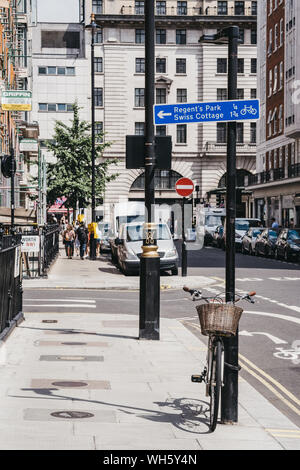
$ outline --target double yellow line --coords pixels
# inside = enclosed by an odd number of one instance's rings
[[[239,362],[242,367],[246,371],[260,382],[269,390],[281,401],[300,417],[300,400],[294,395],[290,392],[281,384],[268,374],[254,364],[241,354],[239,354]]]

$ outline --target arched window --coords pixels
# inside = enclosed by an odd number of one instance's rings
[[[245,176],[251,176],[251,173],[248,171],[243,169],[239,169],[238,171],[237,169],[237,187],[244,187],[244,180]],[[227,173],[225,173],[220,180],[218,186],[218,188],[225,188],[227,185]]]
[[[176,181],[183,176],[172,170],[155,170],[155,190],[174,190],[175,192],[175,187]],[[145,177],[144,172],[135,180],[131,187],[131,190],[143,190],[145,187]]]

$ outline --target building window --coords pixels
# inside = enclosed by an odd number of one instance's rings
[[[243,100],[244,98],[244,89],[237,89],[237,99],[239,100]]]
[[[103,58],[101,57],[98,57],[94,58],[94,67],[95,73],[102,73],[103,71]]]
[[[156,126],[156,135],[159,136],[164,136],[168,135],[166,133],[166,126],[164,125],[162,126]]]
[[[187,1],[177,1],[177,15],[187,15]]]
[[[135,135],[145,135],[145,123],[143,122],[135,122]]]
[[[101,29],[97,29],[94,37],[94,40],[96,44],[104,42],[103,41],[103,30]]]
[[[225,88],[218,88],[217,91],[217,101],[226,101],[227,99],[227,94],[228,96],[227,89]]]
[[[236,126],[236,142],[239,143],[244,143],[244,123],[242,123],[238,122]]]
[[[95,122],[95,128],[94,126],[95,131],[95,135],[96,135],[98,142],[103,142],[103,122]]]
[[[176,73],[179,74],[186,74],[186,59],[184,58],[177,58],[176,61]]]
[[[279,40],[278,31],[278,24],[275,24],[274,35],[274,51],[276,51],[278,47],[278,38]]]
[[[186,30],[184,29],[177,29],[176,32],[176,44],[180,45],[181,44],[186,44]]]
[[[256,45],[257,43],[257,30],[255,29],[251,29],[251,43],[252,45]]]
[[[228,73],[227,72],[227,59],[225,58],[217,58],[217,73],[224,74]]]
[[[166,59],[164,58],[156,58],[156,73],[166,73]]]
[[[144,107],[145,105],[145,89],[143,88],[135,88],[135,107]]]
[[[256,123],[251,123],[250,126],[250,143],[252,144],[256,144],[256,127],[257,129]]]
[[[218,15],[227,15],[228,13],[228,2],[226,1],[218,1]]]
[[[103,105],[103,88],[95,88],[94,90],[94,94],[95,102],[94,100],[95,107],[102,107]]]
[[[60,103],[39,103],[39,111],[46,112],[73,112],[73,106],[72,104]]]
[[[166,88],[157,88],[156,91],[156,104],[166,104]]]
[[[135,72],[138,73],[145,73],[145,58],[136,58],[136,63]]]
[[[166,1],[156,1],[156,14],[159,15],[166,15]]]
[[[243,1],[235,1],[235,15],[244,15],[245,13],[245,2]]]
[[[57,67],[57,75],[65,75],[66,73],[66,68],[64,67]]]
[[[284,40],[284,21],[282,18],[280,21],[280,48],[283,44]]]
[[[238,73],[240,74],[244,74],[244,60],[243,58],[239,58],[238,61]]]
[[[92,12],[96,14],[102,14],[103,12],[103,1],[101,0],[92,0]]]
[[[140,44],[144,44],[145,42],[145,30],[143,29],[136,29],[135,32],[135,43]]]
[[[157,29],[156,32],[156,44],[166,44],[166,29]]]
[[[138,1],[136,0],[135,3],[135,14],[138,15],[144,15],[144,1]]]
[[[181,125],[177,125],[177,143],[187,143],[187,125],[185,124],[179,124]]]
[[[177,89],[177,102],[180,103],[186,103],[187,101],[187,89]]]
[[[257,90],[255,89],[251,89],[250,95],[251,97],[251,99],[256,99],[257,97]]]
[[[257,72],[257,59],[255,58],[251,58],[251,74],[256,74]]]
[[[251,13],[253,16],[257,16],[257,1],[252,1],[251,4]]]
[[[222,143],[226,143],[227,139],[227,127],[226,123],[217,123],[217,143],[222,144]]]
[[[242,44],[244,44],[245,40],[245,30],[242,28],[240,28],[240,34],[239,38]]]

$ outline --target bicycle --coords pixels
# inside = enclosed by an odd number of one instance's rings
[[[208,297],[203,297],[201,291],[183,287],[183,290],[191,294],[193,302],[203,300],[207,303],[196,307],[198,312],[202,334],[209,337],[207,355],[207,363],[200,375],[192,375],[191,380],[195,383],[206,382],[206,396],[210,396],[210,418],[209,425],[211,433],[216,429],[219,409],[221,389],[224,385],[224,367],[226,366],[239,372],[240,368],[224,362],[224,346],[222,337],[235,336],[239,320],[243,311],[241,308],[234,306],[239,301],[246,300],[254,304],[253,296],[257,293],[251,292],[243,296],[236,294],[236,299],[234,303],[226,303],[220,294]]]

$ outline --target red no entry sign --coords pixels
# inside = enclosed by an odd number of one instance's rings
[[[178,180],[175,185],[176,192],[181,196],[186,197],[190,196],[192,194],[194,190],[194,185],[193,181],[187,178],[182,178]]]

